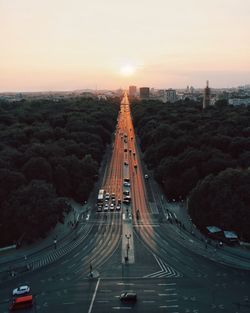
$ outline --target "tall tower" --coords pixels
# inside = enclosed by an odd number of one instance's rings
[[[211,89],[209,87],[209,82],[207,79],[207,85],[205,89],[204,90],[203,106],[203,109],[207,108],[210,104]]]

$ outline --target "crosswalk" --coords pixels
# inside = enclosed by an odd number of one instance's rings
[[[91,230],[92,229],[91,225],[88,225],[88,227],[86,227],[82,230],[81,235],[76,238],[73,242],[67,242],[69,243],[64,246],[56,248],[58,249],[51,248],[54,249],[50,251],[45,254],[42,255],[42,257],[40,256],[33,258],[29,264],[31,270],[33,270],[38,269],[47,265],[53,262],[54,262],[70,252],[82,243],[82,242],[87,236]]]

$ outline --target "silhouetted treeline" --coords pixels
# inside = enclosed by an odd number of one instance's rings
[[[250,231],[249,227],[250,213],[250,195],[249,191],[250,185],[250,170],[227,169],[216,175],[210,175],[201,180],[191,192],[189,202],[189,210],[195,224],[197,224],[201,230],[204,230],[207,225],[214,225],[218,226],[222,229],[236,231],[241,238],[250,241]]]
[[[112,133],[115,127],[119,106],[118,100],[71,99],[55,102],[46,100],[17,102],[13,103],[0,102],[0,234],[0,245],[8,244],[21,238],[31,240],[44,235],[59,221],[63,221],[63,213],[70,209],[62,197],[70,197],[80,202],[86,201],[98,175],[98,171],[106,146],[110,142]]]
[[[235,107],[222,105],[212,106],[205,110],[202,110],[202,104],[189,101],[180,101],[174,104],[165,104],[158,101],[133,102],[132,110],[134,122],[140,139],[141,148],[144,153],[144,158],[149,168],[154,170],[155,177],[162,186],[168,198],[177,200],[186,198],[200,180],[211,174],[216,175],[229,168],[238,168],[244,172],[250,165],[250,107]],[[224,203],[221,203],[221,207],[211,206],[210,219],[208,220],[210,224],[221,225],[222,219],[217,219],[216,210],[229,207],[237,213],[237,208],[232,203],[230,198],[227,200],[223,199]],[[191,214],[196,211],[196,216],[195,221],[199,225],[199,213],[202,219],[200,223],[204,227],[202,216],[204,217],[203,207],[208,207],[207,203],[202,206],[202,202],[199,203],[200,207],[199,212],[192,207],[193,203],[192,198],[190,198],[190,204]],[[215,197],[219,196],[220,188],[214,188],[209,197]],[[224,226],[232,228],[228,218]],[[248,209],[250,212],[250,202],[248,198]],[[241,194],[236,196],[241,201]],[[208,199],[206,196],[204,202]],[[233,223],[233,216],[231,220]]]

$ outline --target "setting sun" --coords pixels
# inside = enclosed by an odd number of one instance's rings
[[[125,64],[127,65],[123,65],[120,70],[120,73],[124,76],[130,76],[134,74],[135,73],[135,69],[134,66],[133,66],[130,64]]]

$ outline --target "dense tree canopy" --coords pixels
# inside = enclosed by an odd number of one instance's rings
[[[61,100],[56,102],[52,100],[25,101],[10,103],[1,101],[0,114],[0,230],[1,234],[0,245],[12,243],[20,238],[32,240],[40,236],[44,236],[49,229],[55,225],[58,220],[63,222],[63,212],[69,208],[61,197],[71,197],[80,202],[87,200],[90,192],[98,175],[99,168],[106,145],[110,143],[112,132],[114,131],[119,107],[119,99],[99,100],[74,98],[69,100]]]
[[[246,240],[250,241],[249,223],[250,217],[250,195],[249,191],[250,187],[250,170],[227,169],[227,170],[221,172],[217,175],[209,175],[204,180],[200,181],[190,194],[189,203],[189,210],[192,217],[197,226],[202,230],[208,225],[215,225],[224,229],[234,230],[242,237]]]
[[[230,168],[245,171],[250,165],[250,134],[249,130],[250,120],[250,107],[233,107],[220,102],[216,105],[203,110],[201,103],[180,101],[173,104],[168,103],[166,104],[154,100],[150,101],[135,101],[132,106],[132,111],[134,123],[139,137],[144,159],[150,169],[152,169],[157,180],[162,186],[168,199],[185,199],[195,187],[199,181],[203,181],[208,175],[216,175]],[[216,197],[220,190],[213,189],[213,196]],[[203,215],[205,222],[206,219],[201,208],[197,214]],[[216,210],[215,206],[211,206],[211,212]],[[234,208],[235,212],[239,206],[235,206]],[[207,201],[206,196],[203,201]],[[195,210],[191,210],[192,215]],[[202,206],[202,202],[198,203]],[[237,201],[240,201],[240,196]],[[227,227],[229,223],[227,220]]]

